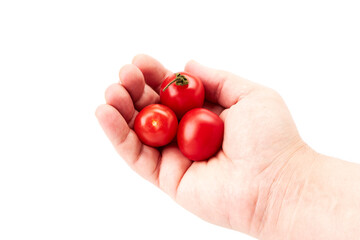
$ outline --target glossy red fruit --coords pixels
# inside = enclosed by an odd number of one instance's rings
[[[180,72],[171,75],[164,80],[160,87],[160,99],[161,103],[171,108],[175,113],[179,119],[188,111],[195,108],[199,108],[203,106],[205,94],[204,87],[200,79],[188,73],[184,72]]]
[[[205,160],[209,158],[219,151],[218,150],[221,148],[224,132],[224,124],[220,117],[214,113],[206,109],[202,108],[196,108],[186,113],[181,120],[178,127],[177,140],[179,148],[184,155],[191,160],[196,161]]]
[[[154,147],[158,147],[163,146],[171,142],[175,136],[177,131],[178,123],[177,118],[175,114],[169,107],[159,104],[152,104],[142,109],[136,117],[134,124],[134,129],[141,142],[147,145]]]

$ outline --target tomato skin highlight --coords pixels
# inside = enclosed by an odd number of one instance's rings
[[[221,148],[223,139],[224,131],[224,122],[214,113],[206,109],[202,108],[197,108],[191,110],[184,115],[180,122],[178,127],[177,140],[178,145],[180,150],[185,156],[191,160],[196,161],[206,160],[215,154]]]
[[[200,79],[188,73],[184,72],[180,72],[176,74],[186,77],[188,83],[184,85],[178,85],[174,82],[168,86],[168,84],[175,80],[177,76],[175,73],[167,77],[163,82],[160,87],[160,99],[161,103],[171,108],[175,113],[179,119],[188,111],[194,108],[198,108],[202,107],[204,102],[205,92],[204,87]]]
[[[141,141],[143,143],[149,146],[156,147],[164,146],[172,141],[175,136],[177,131],[178,123],[177,118],[175,114],[169,107],[159,104],[151,104],[142,109],[138,114],[135,119],[134,126],[134,130]]]

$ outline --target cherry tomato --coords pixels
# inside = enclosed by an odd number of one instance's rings
[[[141,142],[147,145],[154,147],[158,147],[163,146],[171,142],[175,136],[177,131],[178,123],[177,118],[175,114],[169,107],[159,104],[151,104],[142,109],[136,117],[134,124],[134,129]]]
[[[214,113],[206,109],[202,108],[198,108],[191,110],[184,115],[179,124],[177,136],[177,140],[179,148],[184,155],[191,160],[198,161],[207,159],[216,153],[220,148],[222,144],[224,131],[224,124],[220,117]]]
[[[160,90],[160,99],[161,103],[171,108],[175,113],[179,119],[188,111],[194,108],[199,108],[203,106],[205,94],[204,87],[202,83],[198,78],[194,76],[184,72],[183,72],[173,74],[165,79],[161,85]]]

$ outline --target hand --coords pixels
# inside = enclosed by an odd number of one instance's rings
[[[110,86],[105,92],[106,104],[97,107],[96,115],[103,129],[119,154],[137,173],[160,188],[181,205],[198,216],[212,223],[233,229],[258,237],[269,231],[273,223],[279,220],[276,216],[280,215],[281,201],[286,193],[283,187],[287,185],[292,172],[298,155],[311,152],[301,139],[289,112],[281,97],[275,91],[226,72],[207,68],[191,60],[185,67],[185,71],[199,77],[205,86],[206,100],[204,107],[218,114],[225,124],[225,130],[222,148],[218,153],[207,161],[193,162],[184,157],[175,144],[165,147],[160,150],[142,144],[132,129],[135,117],[140,110],[150,104],[159,102],[159,87],[164,78],[172,73],[151,57],[144,55],[134,57],[132,64],[126,65],[119,72],[120,82]],[[311,157],[308,164],[304,161],[305,166],[311,165]]]

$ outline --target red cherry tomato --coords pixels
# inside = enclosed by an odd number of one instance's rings
[[[177,140],[179,148],[184,155],[191,160],[198,161],[207,159],[216,153],[220,148],[222,144],[224,131],[224,124],[220,117],[214,113],[206,109],[202,108],[198,108],[191,110],[184,115],[179,124],[177,136]]]
[[[160,99],[161,103],[171,108],[175,113],[179,119],[188,111],[194,108],[199,108],[203,106],[205,94],[204,87],[202,83],[198,78],[194,76],[184,72],[180,72],[172,75],[166,78],[161,85],[160,90]]]
[[[163,146],[171,142],[174,137],[175,137],[178,125],[177,117],[173,111],[169,107],[159,104],[152,104],[142,109],[136,117],[134,124],[134,129],[141,142],[147,145],[154,147],[158,147]]]

